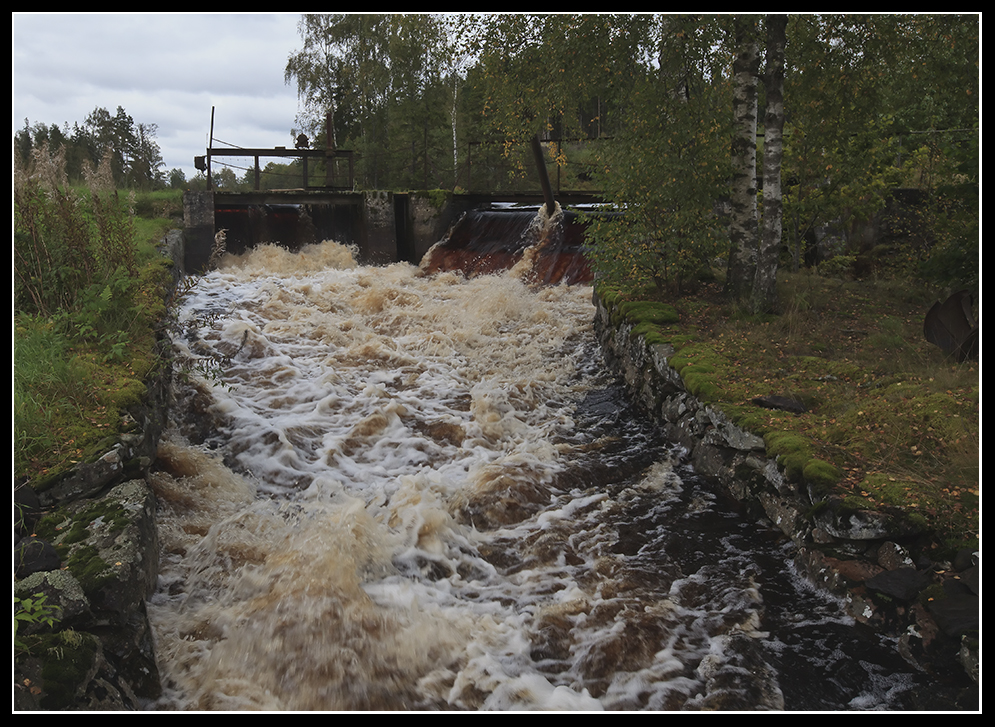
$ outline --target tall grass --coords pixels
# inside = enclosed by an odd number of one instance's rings
[[[115,427],[125,402],[137,390],[154,357],[154,326],[164,313],[163,285],[166,262],[151,245],[141,245],[136,237],[132,198],[122,196],[111,185],[108,167],[91,169],[85,187],[69,187],[61,154],[49,155],[45,148],[37,148],[28,166],[14,168],[14,414],[15,476],[32,476],[66,464]]]
[[[87,299],[116,277],[135,276],[137,261],[132,221],[117,192],[110,184],[110,167],[94,168],[87,176],[87,187],[80,189],[68,186],[63,149],[51,156],[43,145],[33,151],[28,167],[15,166],[14,185],[14,310],[49,316],[59,311],[75,312],[86,305]]]

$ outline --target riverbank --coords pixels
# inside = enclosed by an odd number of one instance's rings
[[[92,285],[82,294],[87,302],[53,311],[15,311],[14,627],[14,709],[19,710],[134,710],[159,693],[160,685],[145,604],[156,587],[159,565],[156,499],[147,482],[165,425],[172,370],[170,345],[161,329],[166,317],[166,302],[182,271],[171,263],[169,250],[156,245],[160,240],[167,246],[183,239],[180,229],[161,237],[171,220],[136,217],[124,206],[110,205],[116,233],[100,240],[116,240],[121,248],[107,259],[132,262],[126,273],[123,264],[105,286]],[[78,221],[85,227],[88,218],[82,213]]]
[[[824,477],[828,469],[851,472],[819,448],[819,458],[797,442],[792,450],[775,434],[788,428],[750,429],[751,413],[773,418],[773,422],[807,422],[802,413],[740,407],[717,392],[734,390],[717,358],[692,364],[692,354],[701,356],[708,339],[689,325],[688,312],[704,320],[705,310],[623,305],[627,301],[595,299],[599,336],[613,368],[623,374],[635,396],[668,425],[672,437],[686,445],[697,469],[720,480],[727,489],[784,532],[797,546],[796,564],[814,581],[847,598],[854,618],[881,632],[893,635],[904,657],[923,671],[970,674],[977,680],[977,569],[955,560],[948,531],[937,541],[937,520],[901,515],[893,505],[858,508],[831,488],[849,480]],[[51,521],[51,536],[71,548],[69,577],[83,584],[84,600],[55,595],[60,584],[47,581],[41,588],[71,616],[75,636],[31,647],[79,655],[78,692],[62,692],[43,709],[138,708],[150,695],[135,688],[158,688],[150,676],[153,665],[142,603],[149,595],[147,574],[156,570],[143,556],[158,549],[148,538],[128,556],[113,543],[141,539],[145,530],[137,524],[126,539],[119,536],[119,513],[146,513],[147,496],[138,496],[150,458],[134,456],[117,441],[108,451],[75,471],[110,472],[117,484],[108,495],[73,508],[73,516]],[[36,663],[36,671],[17,670],[17,693],[25,697],[22,709],[40,708],[34,689],[66,674],[43,676],[44,664]],[[147,416],[130,417],[148,424],[128,427],[126,441],[147,441],[160,421],[161,404]],[[107,556],[91,557],[94,537],[111,544]],[[133,653],[137,670],[125,675],[122,654]],[[146,595],[112,602],[108,595],[127,591]],[[962,613],[975,623],[963,631],[954,618]],[[148,388],[150,402],[162,394],[158,384]],[[128,640],[121,639],[122,625],[134,627]],[[729,335],[713,324],[714,340]],[[99,493],[112,486],[110,480],[102,480]],[[741,385],[754,385],[763,378],[756,376]],[[876,493],[868,491],[864,499],[876,502]],[[965,702],[958,709],[976,709]]]
[[[860,437],[855,424],[847,441],[833,445],[828,434],[853,417],[862,417],[892,401],[891,421],[877,421],[882,432],[923,403],[914,393],[898,399],[893,392],[904,384],[913,393],[917,383],[908,373],[865,370],[848,354],[813,356],[809,335],[785,336],[779,349],[770,330],[787,322],[770,320],[723,323],[721,309],[707,310],[701,297],[671,305],[596,293],[596,330],[609,366],[624,379],[632,395],[664,426],[669,436],[684,446],[697,471],[720,481],[727,491],[783,532],[795,544],[797,570],[845,600],[854,619],[893,636],[905,661],[940,678],[962,672],[976,684],[978,676],[979,571],[976,542],[978,485],[948,463],[931,469],[952,478],[927,483],[911,474],[928,442],[952,436],[926,426],[939,412],[905,423],[911,430],[927,429],[908,446],[912,454],[869,460],[848,452]],[[946,402],[934,395],[925,397],[937,411],[948,402],[977,402],[977,372],[970,364],[952,366],[911,339],[901,343],[931,359],[960,385],[947,378]],[[978,411],[963,408],[946,418],[963,418],[964,438],[977,431]],[[882,403],[852,395],[856,388],[879,393]],[[874,451],[885,438],[860,441],[863,452]],[[751,326],[764,331],[763,340],[752,339]],[[826,353],[835,343],[829,336],[821,338]],[[836,305],[842,298],[842,284],[837,286]],[[971,444],[962,442],[968,459]],[[875,335],[868,326],[861,337]],[[942,508],[936,498],[950,498]],[[810,286],[829,287],[816,279]],[[854,321],[854,329],[871,321]]]

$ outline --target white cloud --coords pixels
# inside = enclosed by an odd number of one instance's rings
[[[284,70],[288,56],[301,46],[296,29],[298,14],[13,14],[13,65],[12,134],[23,127],[24,122],[54,124],[82,122],[93,109],[103,106],[113,114],[120,105],[137,123],[156,124],[166,170],[180,166],[190,178],[194,173],[193,156],[205,153],[212,110],[215,106],[215,137],[240,146],[265,146],[290,145],[298,107],[295,87],[284,83]]]

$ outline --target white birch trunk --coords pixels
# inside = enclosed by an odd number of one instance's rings
[[[748,16],[736,18],[736,37],[737,51],[733,66],[735,88],[733,100],[734,134],[731,151],[732,171],[731,194],[731,212],[729,230],[731,247],[726,286],[727,291],[733,298],[742,298],[749,294],[754,273],[758,237],[756,171],[757,79],[759,58],[755,19]]]
[[[784,122],[783,89],[787,16],[775,15],[766,18],[767,33],[766,66],[764,78],[766,103],[764,128],[763,183],[763,220],[752,294],[752,308],[755,313],[773,312],[777,306],[776,277],[782,237],[782,218],[781,165],[783,153],[783,128]]]

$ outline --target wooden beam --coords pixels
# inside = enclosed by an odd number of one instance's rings
[[[209,156],[254,156],[323,158],[329,156],[338,156],[345,157],[351,155],[352,151],[339,150],[333,151],[321,149],[289,149],[284,147],[268,148],[211,148],[207,150]]]

